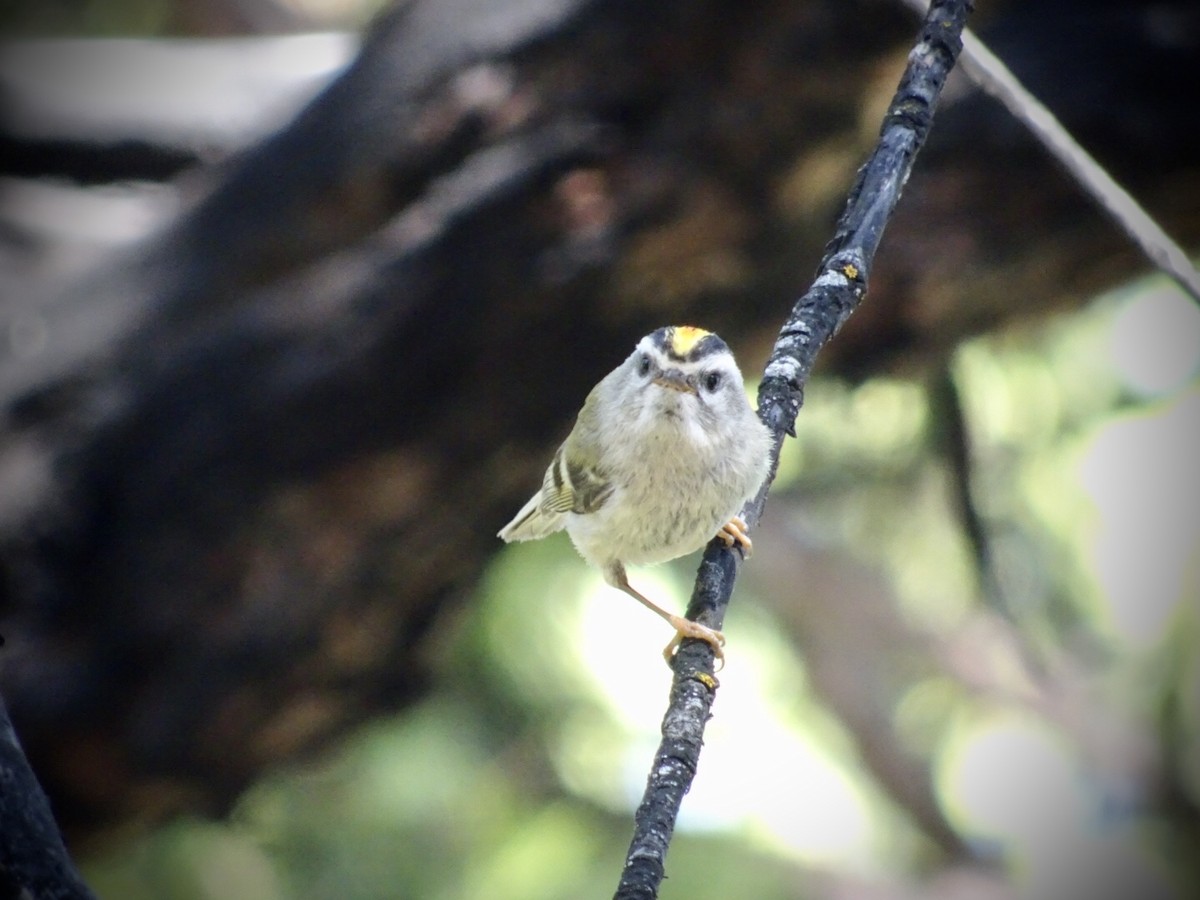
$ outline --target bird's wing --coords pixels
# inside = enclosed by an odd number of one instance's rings
[[[507,542],[539,539],[565,527],[565,513],[587,514],[597,511],[611,495],[613,486],[597,468],[585,465],[575,465],[566,459],[564,447],[560,447],[546,472],[541,489],[525,505],[512,521],[499,532],[498,536]]]
[[[599,510],[612,494],[613,485],[597,467],[581,463],[574,463],[566,457],[565,446],[560,447],[546,474],[542,489],[544,497],[543,505],[548,511],[588,514]]]

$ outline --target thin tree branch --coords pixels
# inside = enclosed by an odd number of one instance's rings
[[[886,225],[931,126],[936,101],[961,49],[961,32],[972,5],[970,0],[944,0],[932,4],[884,121],[875,151],[859,172],[813,285],[795,304],[782,329],[765,370],[758,394],[759,414],[775,435],[769,476],[742,516],[751,528],[760,520],[778,465],[779,451],[785,435],[794,435],[794,421],[803,402],[803,389],[819,351],[836,333],[866,294],[869,270]],[[665,872],[665,859],[682,799],[694,779],[706,724],[718,684],[714,676],[712,647],[701,641],[687,640],[676,653],[669,706],[662,724],[662,739],[652,765],[644,797],[636,813],[634,834],[615,896],[616,900],[646,900],[656,897]],[[739,558],[716,539],[705,550],[687,615],[715,629],[721,626],[737,574]]]
[[[931,409],[936,426],[937,443],[949,469],[951,498],[958,514],[959,523],[972,555],[981,594],[986,604],[1013,625],[1017,625],[1016,618],[1004,594],[997,574],[994,555],[987,527],[974,497],[974,464],[969,427],[961,396],[949,360],[943,360],[934,373],[929,392]]]
[[[961,395],[948,359],[943,361],[935,373],[930,388],[930,401],[937,427],[937,443],[949,469],[951,498],[958,515],[958,520],[973,557],[980,594],[985,604],[1008,624],[1014,635],[1014,645],[1030,675],[1042,681],[1047,675],[1046,662],[1012,607],[1000,578],[989,529],[974,499],[974,464],[969,427]]]
[[[963,33],[962,68],[981,89],[1001,102],[1016,119],[1020,121],[1137,246],[1152,265],[1169,275],[1196,301],[1200,303],[1200,275],[1185,252],[1145,210],[1068,132],[1049,109],[1044,106],[979,38],[968,30]],[[926,0],[902,0],[906,5],[919,12],[924,12]]]

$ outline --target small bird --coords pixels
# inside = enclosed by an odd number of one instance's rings
[[[565,529],[584,560],[599,568],[608,584],[622,590],[670,623],[678,633],[663,651],[669,664],[680,641],[693,637],[711,643],[718,659],[723,659],[724,636],[720,632],[664,610],[630,585],[625,566],[662,563],[696,550],[716,535],[748,556],[753,546],[738,513],[767,477],[772,436],[747,402],[742,375],[727,344],[715,334],[694,326],[666,326],[644,337],[629,357],[598,383],[588,396],[570,434],[556,452],[538,491],[497,535],[507,542],[534,540]]]

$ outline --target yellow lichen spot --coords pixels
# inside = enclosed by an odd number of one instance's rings
[[[697,672],[694,676],[695,679],[701,683],[710,691],[715,691],[719,685],[719,683],[716,678],[705,672]]]
[[[700,340],[709,335],[709,331],[693,326],[679,326],[674,329],[671,340],[672,352],[682,357],[687,356]]]
[[[852,264],[845,264],[842,269],[843,274],[849,279],[854,280],[858,278],[859,274],[858,268]]]

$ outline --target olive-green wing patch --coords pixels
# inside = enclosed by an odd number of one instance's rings
[[[547,471],[543,484],[541,508],[547,512],[558,513],[573,512],[577,514],[593,513],[600,508],[612,493],[612,484],[594,467],[575,465],[566,459],[561,446]]]

